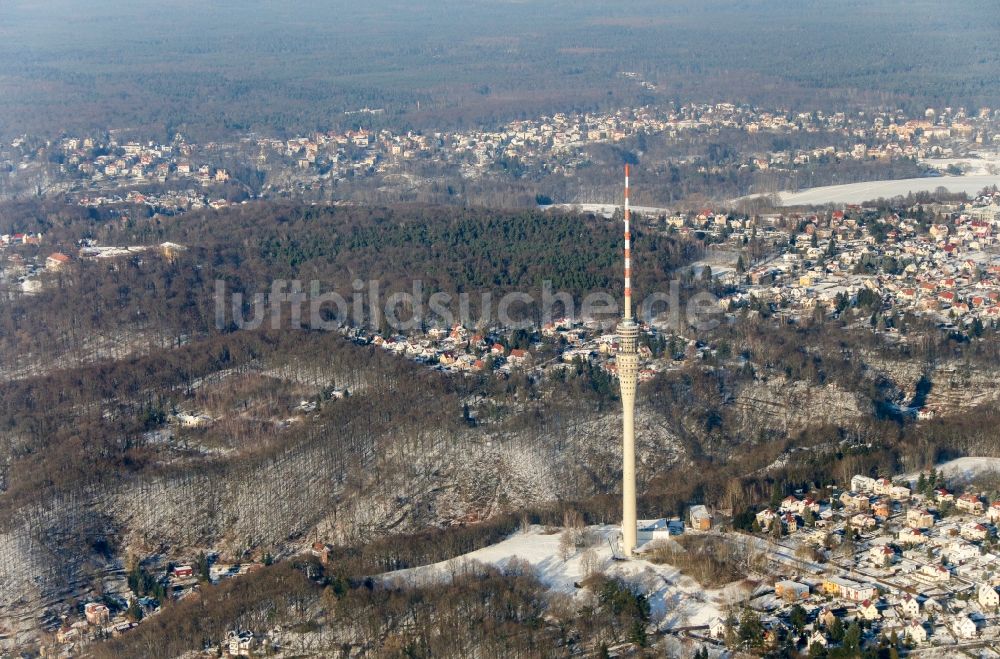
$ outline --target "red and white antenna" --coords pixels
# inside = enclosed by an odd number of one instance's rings
[[[629,165],[625,164],[624,212],[624,220],[625,224],[624,237],[625,241],[624,248],[624,275],[625,279],[624,290],[624,319],[629,321],[632,317],[631,280],[630,245],[631,240],[630,229],[629,175]]]

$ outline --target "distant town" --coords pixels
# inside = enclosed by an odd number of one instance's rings
[[[558,173],[571,178],[592,166],[589,147],[657,136],[677,142],[723,131],[737,131],[747,135],[802,136],[836,139],[838,143],[796,147],[797,140],[787,140],[787,148],[743,152],[725,166],[699,155],[671,158],[672,166],[688,165],[706,176],[725,172],[786,172],[818,163],[907,161],[919,164],[926,175],[1000,174],[1000,158],[992,155],[1000,143],[1000,112],[985,107],[971,113],[961,108],[928,109],[924,117],[908,117],[899,112],[857,114],[766,110],[743,105],[721,103],[629,108],[606,114],[568,113],[511,122],[496,130],[395,133],[386,129],[319,132],[285,139],[246,134],[231,142],[192,143],[177,133],[168,144],[126,138],[117,130],[87,135],[50,137],[25,135],[0,146],[0,196],[9,198],[27,195],[61,196],[81,205],[144,204],[158,212],[176,212],[209,206],[217,208],[242,200],[308,194],[322,189],[335,196],[337,187],[370,178],[403,191],[442,176],[443,166],[463,180],[476,180],[492,174],[533,178]]]

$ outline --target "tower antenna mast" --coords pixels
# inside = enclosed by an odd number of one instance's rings
[[[622,483],[623,505],[622,530],[622,551],[626,558],[631,556],[637,544],[637,529],[634,418],[634,410],[638,371],[638,354],[637,349],[639,327],[634,321],[632,312],[630,204],[629,197],[629,166],[625,164],[624,212],[624,315],[617,328],[618,348],[616,359],[623,409],[623,479]]]

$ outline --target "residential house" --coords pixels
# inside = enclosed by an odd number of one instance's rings
[[[911,491],[909,487],[898,485],[890,486],[889,495],[891,499],[904,501],[910,499],[911,495]]]
[[[807,641],[808,646],[810,649],[814,645],[825,647],[828,645],[828,640],[825,634],[820,629],[816,629],[808,636]]]
[[[70,262],[70,257],[60,252],[54,252],[47,257],[45,263],[46,270],[57,270],[63,267]]]
[[[921,644],[927,642],[927,633],[921,621],[914,619],[905,627],[905,637],[915,644]]]
[[[980,523],[971,522],[962,526],[960,533],[963,538],[970,541],[983,541],[988,537],[989,533],[988,529]]]
[[[845,492],[841,494],[840,499],[841,503],[847,508],[852,510],[867,511],[870,507],[870,500],[869,495],[851,491],[853,492]]]
[[[712,638],[719,639],[723,639],[725,638],[727,626],[725,621],[721,617],[716,617],[709,623],[709,633]]]
[[[978,598],[979,604],[986,609],[992,610],[1000,607],[1000,593],[997,592],[996,587],[990,584],[983,584],[979,587]]]
[[[936,614],[941,612],[945,609],[940,602],[933,597],[929,597],[923,602],[922,607],[925,614]]]
[[[784,512],[800,512],[800,500],[796,497],[791,495],[782,500],[780,506],[780,510]]]
[[[952,563],[963,563],[980,557],[980,551],[978,547],[967,542],[956,541],[949,544],[944,550]]]
[[[96,602],[90,602],[85,605],[85,617],[89,625],[96,625],[107,624],[110,620],[110,610],[106,605]]]
[[[872,492],[875,487],[875,479],[867,476],[859,475],[854,475],[851,480],[851,490],[855,491]]]
[[[906,528],[899,532],[898,538],[903,544],[918,545],[927,542],[927,534],[919,529],[912,529]]]
[[[920,612],[919,604],[916,598],[909,594],[904,595],[899,604],[899,607],[905,617],[910,618],[916,618]]]
[[[509,363],[516,366],[525,364],[530,361],[531,358],[530,353],[523,349],[514,349],[510,351],[508,359]]]
[[[951,578],[951,574],[947,567],[939,564],[929,564],[921,567],[918,573],[926,580],[937,582],[948,582]]]
[[[768,530],[777,517],[775,512],[768,508],[759,512],[754,516],[761,529]]]
[[[977,495],[970,493],[966,493],[957,498],[955,502],[956,509],[972,514],[983,514],[984,510],[984,506],[983,503]]]
[[[970,617],[964,615],[956,617],[952,622],[951,628],[957,637],[963,639],[969,639],[976,638],[977,634],[977,625]]]
[[[860,514],[855,515],[850,518],[850,523],[852,527],[856,529],[869,530],[876,528],[878,524],[876,520],[873,516],[859,513]]]
[[[954,495],[944,488],[939,488],[934,490],[934,499],[939,503],[953,503],[955,499]]]
[[[907,511],[906,520],[907,525],[913,529],[925,529],[933,527],[934,523],[934,518],[932,514],[925,509],[916,508],[912,508]]]
[[[871,621],[876,620],[880,618],[880,613],[874,600],[864,600],[858,608],[858,613],[864,620]]]
[[[690,521],[692,529],[702,531],[706,531],[711,530],[713,517],[705,505],[695,505],[690,508],[689,513]]]
[[[878,594],[878,589],[869,584],[862,584],[846,579],[838,577],[827,577],[823,583],[823,589],[826,594],[835,595],[847,600],[857,602],[862,602],[866,600],[874,599]]]
[[[256,640],[253,633],[249,631],[228,631],[225,647],[228,654],[230,657],[251,656],[256,646]]]
[[[876,545],[869,550],[869,560],[874,564],[878,566],[887,566],[894,562],[896,558],[896,554],[893,548],[888,545]]]
[[[319,559],[321,564],[326,565],[329,559],[329,555],[332,548],[331,546],[321,541],[313,542],[310,552],[313,556]]]
[[[59,644],[66,644],[77,641],[79,639],[83,636],[84,627],[86,623],[78,622],[70,626],[64,626],[59,629],[56,634],[56,639]]]
[[[989,521],[995,523],[1000,522],[1000,500],[998,500],[993,502],[988,511],[987,514]]]

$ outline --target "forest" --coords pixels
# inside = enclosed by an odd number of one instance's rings
[[[592,110],[673,101],[729,101],[812,109],[900,106],[914,114],[929,106],[995,106],[1000,99],[994,82],[999,56],[991,44],[1000,20],[990,0],[971,0],[946,6],[932,1],[877,0],[706,2],[634,2],[627,5],[559,0],[530,3],[384,1],[369,3],[303,1],[294,3],[185,3],[183,10],[145,0],[128,4],[107,0],[82,4],[64,0],[40,2],[7,2],[0,32],[0,55],[7,64],[0,78],[0,134],[7,136],[118,129],[161,141],[179,132],[200,141],[245,131],[282,135],[358,125],[424,129],[502,123],[511,119],[569,110]],[[624,71],[636,72],[657,86],[651,90],[621,76]],[[381,110],[377,113],[345,114],[366,108]]]
[[[393,207],[315,206],[298,203],[254,203],[220,212],[212,210],[172,217],[150,216],[140,209],[115,223],[82,209],[65,208],[49,213],[50,205],[31,203],[6,205],[0,215],[3,230],[43,232],[50,237],[46,248],[72,249],[72,241],[82,238],[98,240],[103,244],[156,245],[169,240],[187,248],[178,259],[136,257],[109,265],[101,260],[81,260],[74,275],[59,276],[41,295],[14,298],[0,321],[1,359],[14,371],[30,367],[26,360],[88,359],[80,350],[101,350],[100,337],[115,336],[115,341],[164,346],[180,341],[183,336],[215,333],[215,281],[223,281],[230,292],[267,293],[275,279],[320,281],[324,291],[333,290],[350,299],[354,280],[380,282],[382,292],[409,291],[418,278],[427,292],[490,293],[497,299],[507,292],[522,291],[539,298],[544,282],[578,299],[595,290],[621,295],[619,232],[613,221],[564,213],[517,212],[410,205]],[[647,291],[666,291],[674,269],[695,260],[704,251],[699,241],[637,229],[638,285]]]

